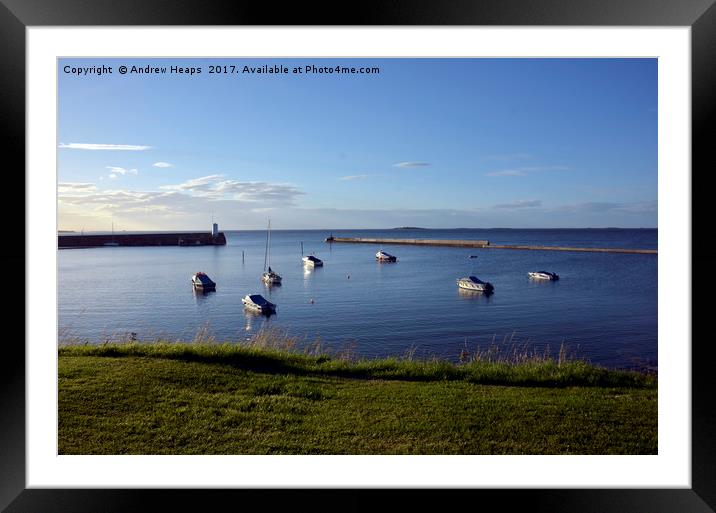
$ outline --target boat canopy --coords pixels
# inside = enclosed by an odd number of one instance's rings
[[[248,298],[254,303],[259,306],[268,306],[272,304],[266,300],[263,296],[259,295],[249,295]]]
[[[203,284],[201,285],[214,285],[214,283],[206,274],[202,272],[198,272],[197,274],[196,272],[195,278]]]
[[[320,262],[321,260],[316,257],[312,255],[310,255],[305,258],[308,260],[314,262]]]

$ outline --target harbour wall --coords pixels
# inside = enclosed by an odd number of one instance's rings
[[[659,250],[651,249],[602,248],[573,247],[555,246],[519,245],[495,245],[491,244],[486,240],[461,240],[439,239],[404,239],[382,238],[358,238],[334,237],[332,242],[355,243],[390,244],[399,244],[461,247],[491,249],[532,250],[545,251],[562,251],[585,252],[620,253],[647,254],[657,254]]]
[[[332,242],[365,243],[392,244],[426,245],[437,246],[479,247],[484,247],[490,244],[488,240],[461,240],[439,239],[413,239],[379,238],[356,238],[334,237]]]
[[[120,234],[64,235],[58,235],[58,249],[73,248],[81,248],[111,246],[189,246],[226,245],[226,239],[223,232],[218,232],[216,236],[209,232],[175,232],[171,233],[142,233]]]

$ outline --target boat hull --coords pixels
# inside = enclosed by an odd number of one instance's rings
[[[282,280],[281,276],[277,275],[271,275],[265,274],[263,275],[262,276],[262,281],[267,284],[270,285],[276,285],[281,284]]]
[[[482,281],[472,276],[468,278],[462,278],[457,280],[457,284],[460,289],[476,292],[491,293],[494,291],[494,287],[491,283]]]
[[[376,259],[381,262],[395,262],[397,261],[397,257],[386,252],[382,250],[379,250],[375,255]]]
[[[255,312],[266,314],[275,312],[276,305],[267,300],[259,295],[248,295],[242,298],[242,302],[245,308]]]
[[[262,306],[258,305],[242,300],[245,308],[252,311],[259,313],[265,314],[270,313],[275,313],[275,306]]]
[[[466,290],[476,292],[491,292],[494,290],[492,286],[476,285],[470,285],[466,284],[458,283],[458,287],[463,290]]]
[[[528,274],[529,278],[533,279],[549,281],[555,281],[559,279],[558,275],[551,273],[550,274],[538,272],[529,272]]]
[[[211,280],[203,273],[199,273],[192,276],[191,281],[194,288],[199,290],[208,291],[216,289],[216,283]],[[205,278],[203,281],[200,276]]]

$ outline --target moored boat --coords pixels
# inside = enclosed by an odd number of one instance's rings
[[[275,304],[268,301],[262,296],[258,294],[250,294],[241,299],[246,308],[262,313],[270,313],[275,312],[276,306]]]
[[[280,285],[282,281],[282,277],[279,275],[268,266],[268,270],[262,274],[262,281],[268,285]]]
[[[323,266],[323,261],[313,255],[309,255],[302,258],[303,264],[308,267],[318,267]]]
[[[397,257],[393,256],[382,250],[380,250],[375,255],[377,260],[381,262],[395,262],[397,261]]]
[[[491,283],[483,281],[472,275],[470,276],[457,279],[458,287],[462,289],[480,292],[490,293],[494,291],[494,287]]]
[[[212,280],[203,272],[197,272],[192,276],[191,280],[194,287],[198,289],[207,290],[215,290],[217,284]]]
[[[554,281],[559,279],[559,276],[555,273],[550,272],[546,271],[537,271],[535,272],[528,272],[528,276],[533,279],[548,280]]]
[[[262,275],[262,280],[265,284],[270,285],[276,285],[281,284],[282,279],[280,275],[271,269],[270,264],[270,236],[271,232],[270,219],[268,223],[267,238],[264,266],[264,272]]]

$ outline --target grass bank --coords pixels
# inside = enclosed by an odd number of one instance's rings
[[[305,354],[268,346],[207,343],[132,343],[60,347],[59,351],[59,453],[64,454],[657,454],[657,378],[653,375],[604,369],[579,361],[532,358],[519,362],[477,357],[458,365],[439,360],[415,361],[399,358],[360,360]]]

